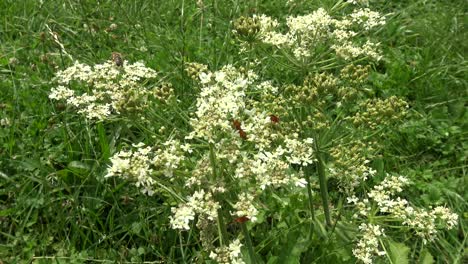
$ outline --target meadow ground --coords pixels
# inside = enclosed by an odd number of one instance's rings
[[[64,1],[2,0],[0,10],[0,263],[220,263],[241,263],[466,263],[467,170],[467,61],[466,0],[369,1],[368,7],[384,16],[385,23],[371,16],[362,0],[355,5],[341,1],[219,1]],[[374,55],[373,45],[353,53],[343,48],[346,43],[365,43],[369,39],[380,45]],[[265,14],[280,21],[276,31],[291,35],[271,34],[265,18],[253,14]],[[94,69],[73,63],[103,66],[100,76],[89,77]],[[96,97],[72,99],[71,90],[78,96],[88,92]],[[357,9],[363,10],[365,19],[349,17]],[[324,10],[333,20],[315,10]],[[156,77],[145,66],[158,72]]]

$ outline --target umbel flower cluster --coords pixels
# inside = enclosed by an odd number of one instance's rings
[[[104,63],[92,66],[77,62],[73,65],[64,70],[57,73],[56,79],[59,85],[51,90],[49,98],[55,100],[62,100],[75,109],[79,114],[83,114],[87,119],[94,120],[104,120],[114,115],[130,111],[137,111],[147,106],[148,102],[148,97],[158,92],[158,88],[153,89],[149,89],[144,85],[147,80],[154,79],[157,75],[156,71],[146,67],[140,62],[129,64],[128,61],[123,61],[122,65],[118,66],[112,61],[108,61]]]
[[[219,221],[221,208],[229,208],[230,219],[241,218],[256,224],[263,208],[259,207],[261,194],[268,188],[303,188],[306,184],[303,174],[292,166],[307,166],[314,162],[314,142],[312,138],[301,139],[300,135],[284,120],[258,102],[258,94],[269,95],[277,93],[277,89],[269,82],[260,82],[254,72],[228,65],[217,71],[211,72],[206,68],[191,64],[187,73],[197,76],[200,88],[193,119],[189,120],[194,130],[185,137],[186,141],[207,142],[202,147],[198,146],[198,151],[202,154],[189,174],[175,173],[182,162],[187,161],[191,149],[189,145],[173,141],[162,143],[160,149],[147,147],[141,144],[133,146],[132,150],[122,151],[114,155],[111,159],[112,164],[108,171],[108,176],[118,176],[133,181],[144,193],[152,194],[160,176],[185,182],[185,186],[192,190],[192,194],[180,201],[177,207],[172,208],[172,215],[169,220],[172,228],[178,230],[190,230],[193,226],[192,222],[198,217],[199,221],[212,222]],[[232,245],[223,245],[211,252],[210,256],[222,263],[241,263],[239,253],[240,243],[237,239]],[[200,224],[198,228],[210,228],[209,224]],[[208,230],[200,230],[201,233],[209,234]]]
[[[373,263],[373,257],[376,255],[381,256],[386,254],[386,251],[381,250],[380,246],[380,239],[385,236],[383,228],[377,225],[362,223],[359,227],[359,231],[361,232],[362,236],[360,240],[358,241],[356,246],[353,250],[353,254],[361,261],[366,264],[370,264]]]
[[[237,239],[232,242],[226,248],[226,246],[215,249],[215,251],[210,253],[210,258],[215,260],[219,263],[222,264],[242,264],[246,263],[242,260],[241,249],[242,244],[241,244],[239,239]]]
[[[201,189],[188,198],[188,202],[180,204],[178,208],[173,208],[174,215],[171,219],[172,227],[178,229],[189,229],[188,223],[198,214],[210,220],[216,220],[217,216],[216,211],[220,206],[220,201],[215,201],[212,194],[235,190],[243,189],[248,191],[238,194],[236,200],[232,201],[232,216],[246,217],[252,222],[256,222],[259,209],[255,207],[256,193],[261,192],[270,187],[277,188],[290,185],[301,187],[305,186],[305,180],[290,167],[294,164],[305,166],[313,163],[313,140],[309,138],[301,140],[297,133],[288,133],[276,115],[266,109],[260,109],[254,106],[256,99],[250,95],[255,93],[270,94],[278,91],[271,84],[258,81],[258,77],[254,72],[228,65],[218,71],[212,72],[208,71],[206,67],[199,67],[198,80],[201,86],[200,94],[197,100],[195,116],[191,121],[193,130],[185,139],[190,140],[206,140],[209,146],[204,157],[198,161],[194,171],[186,180],[186,185],[195,189]],[[218,186],[207,190],[203,191],[204,186]],[[217,170],[219,166],[224,166],[224,171]],[[192,64],[189,69],[195,69]]]
[[[295,16],[288,16],[286,19],[287,32],[280,32],[281,24],[275,19],[265,15],[255,15],[251,18],[242,17],[234,23],[234,33],[245,39],[259,39],[263,42],[291,52],[295,58],[302,61],[307,59],[316,55],[314,51],[329,47],[337,56],[347,60],[353,60],[359,58],[366,57],[375,60],[380,60],[382,56],[379,51],[379,43],[373,42],[368,39],[362,42],[362,36],[369,33],[376,28],[385,24],[385,17],[376,12],[366,8],[355,9],[352,13],[344,16],[334,17],[322,8],[320,8],[307,15]]]
[[[156,147],[145,146],[145,143],[134,144],[132,150],[122,150],[114,155],[110,160],[113,165],[108,169],[106,177],[118,176],[128,180],[134,182],[135,186],[139,187],[142,193],[146,193],[150,196],[154,194],[155,186],[157,183],[154,177],[156,174],[169,179],[174,178],[174,173],[181,165],[185,159],[184,153],[191,151],[190,146],[186,144],[181,145],[179,141],[173,140],[168,140],[160,146]]]
[[[441,206],[429,209],[419,208],[413,207],[406,199],[395,196],[403,191],[403,188],[409,184],[409,180],[405,177],[401,176],[392,176],[388,175],[381,183],[377,185],[367,194],[367,198],[360,199],[355,196],[348,197],[348,203],[354,205],[357,211],[353,218],[366,222],[371,220],[374,215],[386,215],[394,227],[396,221],[400,221],[402,225],[407,227],[414,232],[415,235],[421,238],[424,244],[433,241],[436,237],[437,233],[442,229],[450,230],[456,226],[458,221],[458,215],[451,212],[448,208]],[[362,236],[352,253],[364,263],[372,263],[372,258],[376,255],[380,255],[385,254],[379,248],[379,243],[377,243],[379,237],[384,236],[383,231],[378,225],[372,224],[362,223],[359,228],[362,232]]]

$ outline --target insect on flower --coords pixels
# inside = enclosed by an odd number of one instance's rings
[[[112,59],[116,65],[116,66],[120,67],[123,66],[123,61],[120,53],[116,52],[112,52]]]
[[[272,123],[279,123],[279,117],[275,115],[270,115],[270,119]]]
[[[233,220],[235,221],[233,222],[242,223],[246,222],[250,220],[251,219],[246,216],[241,216],[243,217],[239,217]]]
[[[246,139],[247,137],[247,136],[246,132],[242,129],[241,124],[242,123],[238,120],[234,119],[232,122],[233,127],[238,131],[239,135],[242,139]]]
[[[246,139],[247,137],[247,135],[245,131],[241,129],[238,131],[240,136],[242,139]]]
[[[235,119],[235,120],[232,121],[233,126],[236,130],[240,131],[238,130],[242,130],[241,127],[241,123],[240,121]]]

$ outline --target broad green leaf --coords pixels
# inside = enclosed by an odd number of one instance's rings
[[[424,249],[421,253],[420,259],[419,263],[424,264],[433,264],[435,261],[433,257],[427,249]]]
[[[387,249],[387,253],[390,258],[392,263],[395,264],[409,264],[408,255],[410,248],[405,245],[406,244],[391,241],[387,241],[389,246]]]

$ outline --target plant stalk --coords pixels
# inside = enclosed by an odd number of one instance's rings
[[[313,204],[313,197],[311,187],[311,182],[310,178],[311,176],[310,173],[308,177],[306,177],[307,183],[307,187],[309,203],[309,207],[311,215],[311,216],[314,220],[315,216],[315,212]]]
[[[255,264],[256,262],[255,255],[250,235],[247,228],[246,223],[241,223],[242,232],[243,232],[248,250],[250,257],[250,263]]]
[[[314,229],[315,213],[313,202],[313,197],[311,187],[311,177],[312,177],[311,173],[308,173],[307,177],[306,175],[307,186],[308,198],[309,202],[309,206],[311,217],[310,236],[310,238],[312,238]]]
[[[222,213],[221,209],[218,209],[217,225],[219,238],[220,240],[220,246],[224,246],[227,245],[226,241],[227,237],[227,232],[226,227]]]
[[[317,166],[319,178],[320,188],[321,197],[325,216],[326,223],[327,227],[331,227],[332,225],[330,216],[330,212],[328,199],[327,178],[326,180],[325,166],[323,162],[322,154],[318,146],[317,140],[315,140],[315,143],[317,155]]]

